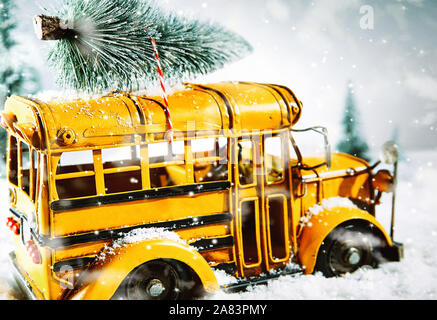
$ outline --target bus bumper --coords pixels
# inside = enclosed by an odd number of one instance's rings
[[[389,247],[384,248],[382,251],[383,256],[387,261],[394,262],[398,262],[402,260],[404,256],[404,247],[402,243],[400,243],[393,241],[393,245]]]
[[[38,300],[38,299],[33,290],[31,286],[21,271],[16,261],[16,257],[14,252],[10,252],[9,255],[9,261],[14,279],[18,287],[24,296],[29,300]]]

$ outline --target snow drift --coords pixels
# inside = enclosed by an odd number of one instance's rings
[[[311,275],[283,276],[278,279],[269,281],[268,285],[249,287],[245,292],[233,293],[218,292],[204,299],[243,300],[302,300],[307,299],[330,300],[433,300],[437,298],[437,216],[435,211],[436,199],[435,195],[437,176],[437,151],[415,152],[411,158],[400,164],[400,176],[398,188],[396,221],[395,240],[404,243],[405,257],[401,262],[386,263],[377,269],[362,269],[341,278],[326,278],[319,274]],[[12,248],[10,233],[3,222],[0,227],[0,299],[21,299],[22,297],[11,279],[7,257]],[[379,207],[377,211],[377,219],[389,230],[390,224],[390,207],[391,199],[389,195],[384,195],[385,204]],[[1,179],[0,187],[1,209],[0,215],[4,221],[8,214],[7,185],[5,181]],[[234,280],[223,274],[216,273],[222,282],[230,283]],[[133,239],[149,235],[141,233],[131,235]]]

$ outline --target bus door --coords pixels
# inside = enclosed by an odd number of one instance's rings
[[[288,188],[285,170],[285,141],[281,136],[273,135],[266,137],[257,136],[238,139],[236,149],[238,160],[236,180],[237,187],[236,206],[237,210],[236,219],[238,265],[241,276],[248,277],[259,274],[278,266],[282,266],[287,263],[290,256],[288,212],[289,204]]]
[[[286,132],[283,133],[263,136],[263,157],[264,161],[263,166],[264,173],[263,186],[266,242],[266,254],[269,268],[274,268],[282,266],[288,263],[290,256],[290,235],[289,230],[291,217],[290,210],[291,206],[290,191],[286,160],[288,157]]]

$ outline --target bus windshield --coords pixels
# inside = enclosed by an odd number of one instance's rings
[[[297,164],[303,168],[308,169],[314,169],[326,165],[330,168],[331,160],[331,155],[330,146],[327,133],[327,129],[323,127],[313,127],[305,129],[291,129],[291,145],[292,157],[294,156],[297,160]]]

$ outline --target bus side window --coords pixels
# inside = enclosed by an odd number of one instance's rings
[[[168,142],[152,143],[148,145],[149,158],[150,183],[152,188],[157,188],[177,185],[179,184],[183,184],[186,178],[185,157],[185,150],[184,141],[173,141],[170,145]],[[169,172],[173,173],[173,179],[170,175]]]
[[[105,149],[102,149],[102,157],[105,187],[105,191],[107,194],[131,191],[141,190],[142,188],[141,170],[139,146],[128,146],[126,147],[121,147]]]
[[[284,158],[283,153],[282,140],[280,136],[271,137],[265,138],[264,144],[265,148],[264,157],[266,172],[267,183],[273,183],[278,182],[282,180],[284,175],[284,168],[283,164]]]
[[[227,138],[222,137],[218,138],[197,139],[192,140],[192,148],[194,164],[194,177],[195,183],[198,183],[214,181],[223,181],[228,179],[228,145]]]
[[[254,184],[254,163],[255,165],[254,158],[254,148],[253,144],[251,140],[243,140],[238,143],[238,157],[239,179],[240,185],[244,186],[245,185],[249,185]]]
[[[93,155],[91,150],[86,150],[84,151],[78,151],[66,152],[62,153],[59,162],[56,173],[58,175],[70,173],[81,172],[89,172],[94,171]]]
[[[32,175],[33,180],[32,181],[32,186],[33,192],[32,194],[34,203],[36,203],[38,186],[37,185],[38,181],[37,176],[38,178],[39,160],[39,155],[37,151],[33,149],[32,150],[32,157],[33,159],[32,172],[33,170]]]
[[[65,199],[97,195],[96,194],[96,188],[93,155],[91,150],[81,151],[65,152],[61,154],[57,169],[55,178],[56,180],[56,187],[59,199]]]
[[[29,147],[26,143],[22,142],[20,142],[21,148],[21,157],[20,168],[21,172],[20,177],[20,181],[21,188],[28,196],[30,193],[30,171],[31,167],[30,156],[30,151]]]
[[[18,186],[18,142],[16,138],[14,136],[10,135],[9,148],[9,182],[15,185],[16,186]]]

